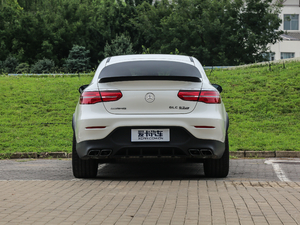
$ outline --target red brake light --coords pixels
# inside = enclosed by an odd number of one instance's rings
[[[221,100],[219,92],[212,90],[195,91],[189,90],[182,90],[178,92],[178,97],[183,100],[186,101],[197,101],[206,103],[211,104],[217,104],[221,103]]]
[[[119,100],[122,96],[122,95],[121,91],[100,91],[102,92],[95,91],[91,91],[89,92],[83,92],[80,97],[80,104],[94,104],[100,102],[104,102],[115,101]]]
[[[115,101],[119,100],[122,96],[122,95],[121,91],[101,91],[100,94],[101,92],[102,101],[104,102]]]
[[[192,91],[186,90],[188,91],[179,91],[178,93],[178,97],[183,100],[186,101],[196,101],[198,100],[200,91]]]
[[[83,92],[80,97],[80,104],[94,104],[102,101],[101,96],[100,98],[100,93],[96,91],[97,92]]]
[[[221,100],[219,92],[217,91],[203,90],[205,91],[201,91],[200,96],[198,101],[201,102],[212,104],[217,104],[221,103]]]

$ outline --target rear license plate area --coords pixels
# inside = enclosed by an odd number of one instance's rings
[[[168,129],[131,129],[131,142],[169,142],[170,140],[170,130]]]

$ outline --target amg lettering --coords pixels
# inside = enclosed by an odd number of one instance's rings
[[[111,108],[111,110],[126,110],[128,108],[124,107],[118,107],[114,108]]]

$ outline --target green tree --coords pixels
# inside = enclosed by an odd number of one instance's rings
[[[68,71],[73,73],[76,72],[87,72],[90,67],[89,63],[89,59],[88,54],[91,52],[88,50],[86,50],[86,48],[82,46],[74,45],[72,49],[71,48],[67,61],[66,59],[66,64],[64,65],[67,69]]]
[[[112,40],[111,44],[106,43],[106,45],[104,49],[104,56],[106,57],[118,55],[135,54],[134,49],[133,51],[133,46],[130,40],[130,37],[127,36],[123,34],[122,33],[119,37],[118,34],[114,40]]]
[[[1,8],[3,8],[7,6],[14,8],[16,10],[22,10],[22,8],[19,4],[17,0],[1,0],[0,3]]]
[[[9,73],[15,73],[16,71],[16,69],[19,64],[19,62],[17,58],[11,55],[9,55],[3,63],[4,72]]]
[[[194,55],[205,65],[235,65],[260,61],[263,53],[268,51],[267,44],[276,42],[282,32],[277,30],[281,22],[277,15],[280,10],[280,6],[272,3],[272,0],[173,0],[173,2],[166,0],[157,1],[153,4],[152,0],[46,0],[42,1],[32,0],[0,0],[0,60],[4,61],[9,54],[13,55],[21,62],[31,65],[41,59],[46,58],[53,60],[60,68],[68,57],[70,49],[75,45],[84,46],[89,50],[90,64],[94,67],[108,54],[120,54],[110,52],[114,46],[111,40],[116,40],[117,35],[124,35],[130,40],[132,52],[140,53],[144,52],[155,53],[170,53],[177,49],[180,54]]]
[[[16,8],[6,4],[0,10],[0,60],[5,60],[8,54],[13,54],[22,62],[32,64],[38,60],[45,58],[53,60],[57,66],[62,66],[68,56],[70,49],[75,45],[84,46],[90,50],[90,62],[94,66],[103,58],[105,44],[115,38],[117,34],[127,33],[133,41],[133,45],[141,48],[140,40],[135,36],[136,30],[129,21],[136,15],[135,5],[133,1],[129,0],[61,0],[47,0],[43,1],[29,0],[18,0],[23,10],[17,10]]]
[[[55,68],[55,64],[53,60],[47,59],[43,58],[45,59],[38,60],[33,66],[32,64],[31,71],[32,73],[39,74],[50,73],[54,72]]]
[[[16,68],[16,73],[19,74],[29,73],[30,71],[30,67],[28,63],[20,63]]]
[[[3,63],[0,59],[0,73],[1,75],[4,71]]]
[[[19,21],[18,21],[20,13],[20,11],[16,10],[12,7],[7,5],[2,6],[0,10],[0,60],[5,60],[9,54],[14,54],[11,50],[12,46],[12,41],[14,37],[15,29],[15,28],[19,26]]]
[[[139,52],[143,52],[144,48],[149,50],[149,52],[154,53],[161,53],[161,45],[166,41],[164,41],[166,33],[163,29],[162,22],[172,14],[174,8],[172,4],[167,0],[160,1],[156,1],[154,5],[150,4],[146,1],[136,7],[137,11],[137,15],[130,20],[131,24],[135,27],[137,31],[135,35],[139,41],[140,47]]]
[[[143,4],[138,7],[138,15],[133,21],[133,25],[137,27],[145,42],[145,46],[153,51],[165,53],[173,52],[176,47],[182,54],[192,55],[199,59],[204,65],[237,65],[243,63],[251,63],[262,59],[262,54],[267,51],[267,44],[275,42],[280,39],[281,31],[277,31],[281,21],[277,16],[280,10],[280,5],[274,5],[271,0],[184,0],[176,0],[171,3],[162,1],[154,6]],[[166,13],[160,14],[162,10]]]

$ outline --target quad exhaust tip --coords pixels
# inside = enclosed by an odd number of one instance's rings
[[[111,154],[112,150],[108,149],[104,149],[100,151],[100,156],[109,156]]]
[[[210,149],[189,149],[189,153],[193,156],[200,156],[205,157],[212,156],[213,154],[212,150]]]

